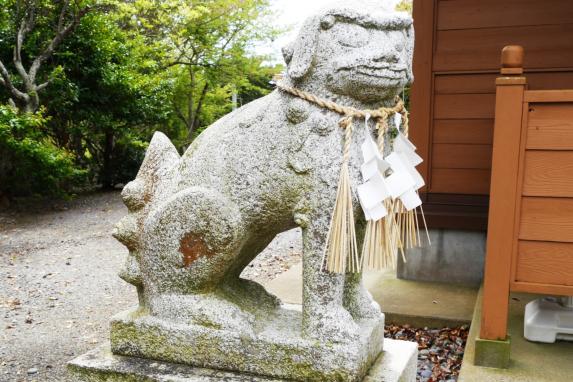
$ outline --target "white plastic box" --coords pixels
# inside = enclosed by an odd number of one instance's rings
[[[534,300],[527,304],[525,309],[524,330],[524,337],[531,341],[550,343],[561,340],[573,341],[573,297],[564,297],[562,298],[548,297],[538,299]]]

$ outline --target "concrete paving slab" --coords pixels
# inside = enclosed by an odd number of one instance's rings
[[[481,382],[485,381],[506,382],[564,382],[573,380],[573,342],[560,341],[553,344],[536,343],[527,341],[523,336],[523,322],[525,305],[530,301],[541,296],[518,293],[512,294],[510,302],[510,309],[508,330],[511,337],[511,346],[510,363],[508,369],[499,369],[474,366],[475,338],[479,335],[481,314],[481,292],[476,304],[476,308],[469,335],[462,366],[458,382]]]
[[[456,326],[470,323],[472,318],[478,289],[473,287],[461,286],[452,284],[414,281],[397,279],[394,270],[376,271],[365,272],[365,284],[374,298],[380,305],[386,316],[386,323],[406,324],[421,327],[433,327]],[[265,288],[280,298],[284,302],[294,304],[301,304],[302,296],[302,263],[298,263],[273,280],[264,284]]]

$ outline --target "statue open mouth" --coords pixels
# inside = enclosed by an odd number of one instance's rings
[[[401,65],[375,64],[371,64],[369,65],[360,65],[349,67],[342,67],[337,71],[349,72],[375,78],[381,78],[395,80],[399,80],[405,78],[407,69],[406,67]]]
[[[356,73],[366,75],[372,77],[391,79],[401,79],[405,77],[406,69],[405,67],[393,66],[383,65],[385,66],[368,66],[362,65],[355,68]]]

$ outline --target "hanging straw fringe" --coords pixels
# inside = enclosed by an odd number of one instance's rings
[[[352,203],[352,193],[351,189],[348,163],[350,158],[350,150],[353,126],[352,125],[352,117],[345,117],[340,121],[340,126],[345,129],[345,136],[343,160],[339,180],[334,210],[329,229],[322,263],[327,271],[338,273],[345,273],[347,270],[351,272],[358,272],[360,268],[360,260],[358,256],[354,217],[354,211]]]
[[[389,213],[384,217],[376,221],[371,220],[367,221],[361,256],[362,258],[361,269],[380,270],[386,268],[394,268],[396,265],[396,254],[398,246],[400,246],[398,232],[394,223],[393,205],[391,200],[384,200],[384,206]],[[389,114],[385,113],[379,118],[376,126],[378,131],[378,149],[383,156],[385,135],[388,129],[387,118]]]
[[[398,216],[398,224],[400,235],[400,241],[404,249],[410,249],[418,247],[421,247],[420,232],[418,218],[418,214],[415,209],[409,210],[411,211],[406,210],[399,198],[395,200]],[[405,137],[408,138],[409,130],[409,117],[407,109],[403,108],[399,112],[401,113],[403,122],[403,127],[402,131]],[[431,243],[422,206],[419,207],[429,245],[431,245]],[[402,260],[406,262],[404,255]],[[400,125],[395,127],[399,129]]]

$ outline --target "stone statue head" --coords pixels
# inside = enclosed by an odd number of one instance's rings
[[[380,101],[394,96],[413,80],[412,63],[414,34],[411,17],[405,13],[389,12],[383,8],[380,1],[353,0],[330,5],[305,21],[295,41],[283,49],[289,79],[295,84],[320,83],[331,93],[347,96],[367,103]]]

